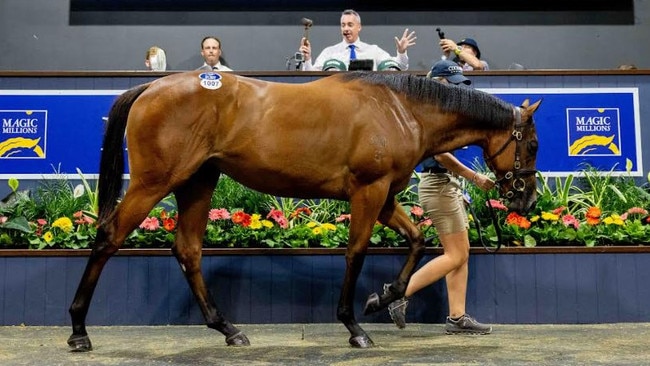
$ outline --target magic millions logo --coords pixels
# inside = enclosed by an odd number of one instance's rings
[[[0,119],[2,123],[0,134],[0,159],[18,159],[23,158],[44,159],[46,156],[47,111],[43,110],[36,111],[22,110],[0,110]]]
[[[618,108],[567,108],[567,123],[569,156],[621,156],[620,120]]]

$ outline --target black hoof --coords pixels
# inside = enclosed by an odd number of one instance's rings
[[[241,332],[236,333],[236,334],[226,338],[226,342],[228,346],[233,346],[237,347],[242,346],[250,346],[250,343],[246,335]]]
[[[350,337],[349,342],[352,346],[352,347],[359,348],[370,348],[374,347],[374,343],[373,342],[369,337],[364,335],[365,336],[354,336]]]
[[[72,334],[69,338],[67,342],[71,348],[70,352],[87,352],[92,350],[91,341],[87,335],[80,336],[82,335],[76,335]]]
[[[380,303],[380,299],[378,294],[376,293],[372,293],[368,298],[363,311],[364,315],[367,315],[378,311],[381,310]]]

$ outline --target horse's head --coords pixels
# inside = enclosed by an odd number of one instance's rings
[[[520,108],[514,108],[514,125],[511,131],[499,135],[495,135],[489,140],[488,145],[484,152],[484,157],[488,166],[496,175],[498,188],[501,196],[507,198],[509,210],[524,214],[534,207],[536,199],[536,161],[538,149],[538,141],[533,116],[542,100],[530,105],[527,99]]]

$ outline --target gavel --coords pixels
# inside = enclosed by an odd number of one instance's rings
[[[306,18],[302,18],[301,21],[301,23],[304,27],[304,31],[303,36],[306,43],[309,39],[309,30],[313,24],[313,21],[310,19]]]

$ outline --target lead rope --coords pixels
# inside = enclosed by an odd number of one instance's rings
[[[479,239],[479,240],[486,251],[492,253],[496,253],[501,248],[502,244],[502,239],[501,228],[498,221],[495,211],[489,199],[487,201],[491,218],[494,225],[497,236],[497,244],[496,248],[492,249],[489,245],[487,245],[482,235],[481,226],[474,209],[472,205],[472,201],[466,191],[464,195],[471,214],[473,218]]]

